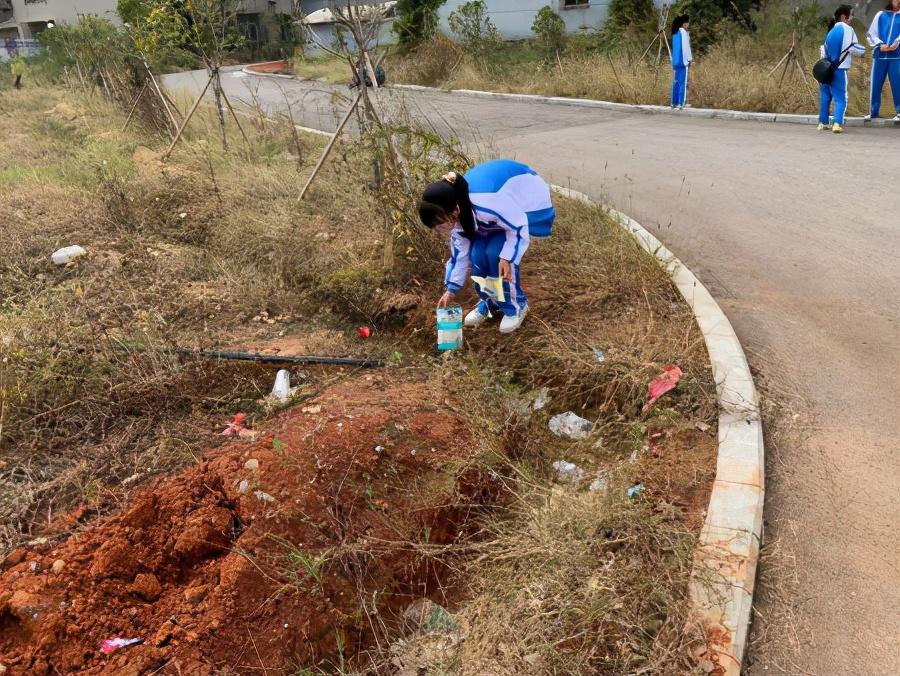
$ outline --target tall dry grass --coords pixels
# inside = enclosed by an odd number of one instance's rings
[[[509,45],[506,52],[492,61],[477,63],[466,56],[457,45],[444,37],[424,46],[408,57],[394,56],[388,71],[392,81],[454,89],[471,89],[595,99],[634,104],[666,105],[670,102],[672,71],[664,51],[661,65],[655,64],[655,53],[641,61],[637,55],[618,52],[607,54],[574,49],[562,57],[560,64],[540,62],[525,46]],[[804,78],[793,64],[782,77],[783,68],[769,74],[789,48],[790,38],[760,38],[754,35],[740,34],[720,41],[704,54],[698,55],[690,72],[687,101],[695,107],[761,112],[814,113],[818,111],[818,84],[809,73],[818,57],[818,45],[810,43],[800,50]],[[855,58],[851,74],[848,115],[867,114],[871,57]],[[884,102],[886,110],[890,110],[888,91],[885,87]]]

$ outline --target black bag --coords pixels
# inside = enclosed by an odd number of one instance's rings
[[[826,58],[822,58],[815,63],[812,70],[813,77],[821,84],[829,85],[833,81],[835,73],[847,56],[854,45],[852,44],[843,52],[839,61],[833,62]]]

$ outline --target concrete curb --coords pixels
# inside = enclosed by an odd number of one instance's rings
[[[643,104],[627,104],[600,100],[498,92],[461,89],[449,90],[418,85],[398,84],[385,84],[384,88],[461,95],[475,98],[502,99],[512,101],[595,108],[608,111],[654,114],[664,114],[703,119],[715,119],[813,125],[818,123],[817,115],[736,111],[723,109],[689,108],[677,110],[667,106]],[[867,121],[859,117],[847,117],[844,126],[855,127],[900,127],[900,123],[895,123],[889,119],[882,118]],[[270,77],[308,81],[291,75],[255,72],[249,69],[255,64],[250,64],[240,69],[244,74],[260,77]]]
[[[623,213],[610,209],[611,213],[645,250],[657,258],[691,308],[705,340],[716,384],[719,404],[717,472],[695,560],[691,591],[693,610],[705,633],[708,645],[695,655],[716,665],[727,675],[736,676],[740,673],[748,636],[762,528],[764,496],[764,439],[757,394],[743,349],[729,321],[709,292],[691,272],[645,228]],[[592,205],[597,204],[583,193],[553,185],[555,193]]]
[[[277,61],[263,62],[247,65],[240,68],[240,72],[249,75],[261,77],[270,77],[286,79],[299,79],[292,75],[273,73],[264,73],[251,70],[253,66],[265,65],[271,63],[278,63],[282,60]]]
[[[531,102],[582,107],[587,107],[620,112],[638,112],[648,114],[665,114],[696,118],[800,124],[817,124],[818,120],[817,115],[767,113],[701,108],[688,108],[677,110],[667,106],[628,104],[598,100],[525,94],[507,93],[463,89],[449,90],[416,85],[390,84],[385,86],[389,88],[463,95],[475,98],[502,99],[520,102]],[[900,128],[900,124],[884,118],[867,121],[859,117],[847,117],[844,126],[887,127],[896,127]]]

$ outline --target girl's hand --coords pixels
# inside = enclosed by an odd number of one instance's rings
[[[500,276],[508,282],[512,283],[513,279],[511,266],[510,262],[504,259],[500,259],[499,264],[499,270]]]
[[[455,297],[455,293],[451,291],[447,290],[438,301],[438,308],[444,308],[454,301]]]

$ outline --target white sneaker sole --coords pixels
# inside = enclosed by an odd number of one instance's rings
[[[511,333],[515,331],[520,328],[524,320],[524,318],[527,316],[529,309],[527,305],[520,313],[517,317],[518,321],[515,325],[511,326],[504,327],[502,321],[499,329],[500,333],[507,334]]]

